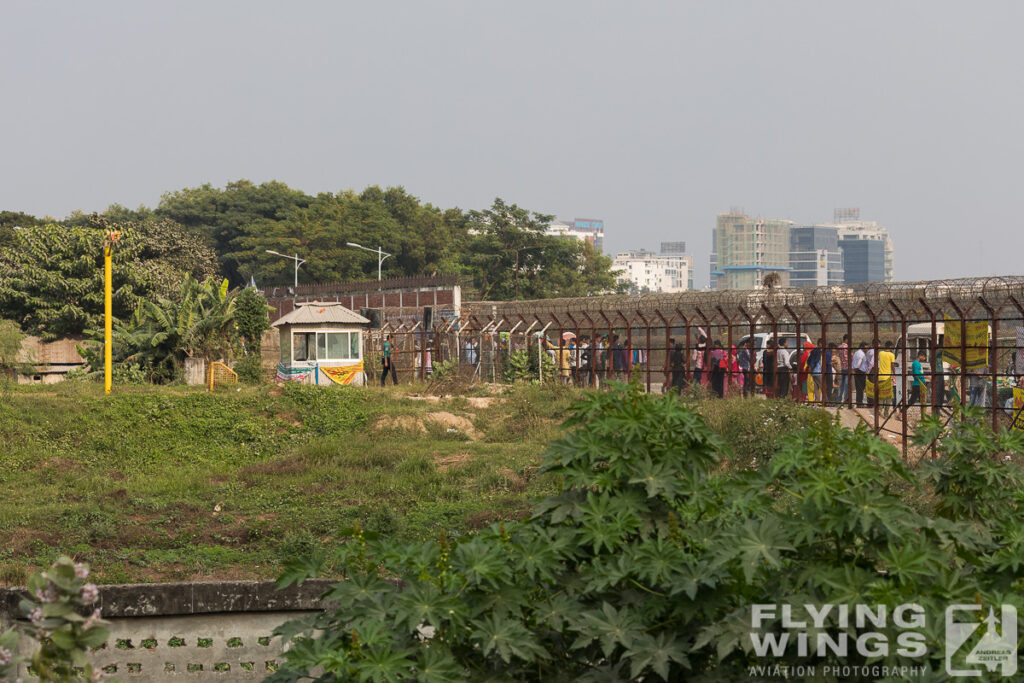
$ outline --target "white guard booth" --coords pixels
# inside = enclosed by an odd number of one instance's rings
[[[280,362],[277,373],[277,382],[293,381],[322,385],[365,385],[363,357],[363,334],[371,321],[336,302],[299,302],[294,310],[272,323],[280,332]]]

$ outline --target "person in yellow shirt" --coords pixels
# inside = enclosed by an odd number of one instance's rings
[[[567,347],[565,338],[560,338],[557,354],[561,379],[562,383],[566,385],[571,384],[570,360],[571,356],[571,350]]]
[[[893,343],[890,341],[885,344],[885,348],[878,353],[878,391],[879,399],[894,398],[892,368],[895,363],[895,355],[893,351]]]
[[[571,381],[570,364],[570,355],[571,351],[566,347],[566,339],[560,338],[557,348],[546,336],[543,341],[545,348],[549,350],[553,355],[559,369],[559,375],[563,384],[569,384]]]

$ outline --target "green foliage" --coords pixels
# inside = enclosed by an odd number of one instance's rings
[[[284,387],[284,396],[295,408],[301,417],[305,426],[318,436],[337,435],[350,432],[367,423],[371,416],[366,395],[362,388],[349,386],[325,388],[316,386],[293,383],[286,383]]]
[[[240,342],[244,348],[245,354],[259,356],[263,332],[270,329],[269,313],[272,309],[268,306],[265,299],[256,288],[246,287],[236,294],[235,301],[235,322]]]
[[[262,367],[261,357],[258,355],[246,355],[235,362],[232,369],[238,374],[239,381],[248,384],[257,385],[266,383],[267,379]]]
[[[568,239],[544,234],[554,216],[531,212],[497,198],[490,209],[468,212],[469,226],[477,232],[469,244],[466,259],[482,298],[500,300],[579,296],[618,291],[618,287],[610,269],[612,262],[610,258],[594,251],[590,245],[575,239]]]
[[[0,319],[0,371],[14,369],[18,364],[17,357],[25,336],[21,331],[16,322]]]
[[[104,287],[103,248],[106,230],[121,230],[122,236],[113,252],[113,304],[115,317],[125,320],[143,299],[172,295],[186,272],[201,279],[214,273],[213,252],[198,238],[182,231],[180,227],[167,221],[116,223],[101,217],[91,217],[86,225],[36,225],[15,231],[8,244],[0,244],[0,308],[6,316],[21,321],[22,328],[47,340],[80,335],[86,330],[102,326]]]
[[[712,398],[701,402],[699,408],[701,414],[711,428],[722,437],[729,450],[729,460],[733,465],[755,469],[772,458],[780,449],[785,438],[829,417],[821,411],[790,401],[752,401],[740,398],[730,398],[723,400]]]
[[[156,211],[212,238],[226,275],[237,285],[243,285],[252,276],[278,284],[292,284],[293,263],[265,253],[268,249],[288,254],[299,253],[306,261],[299,274],[303,281],[323,282],[377,278],[377,261],[370,254],[344,246],[349,241],[370,246],[381,245],[394,256],[383,263],[384,276],[447,274],[458,273],[457,256],[466,240],[465,219],[461,210],[441,210],[421,202],[399,186],[382,190],[374,185],[359,193],[348,191],[310,196],[276,181],[257,185],[242,179],[221,190],[208,185],[165,194]]]
[[[220,272],[235,286],[243,286],[254,276],[261,286],[292,284],[294,276],[293,262],[267,253],[267,249],[306,259],[300,270],[301,283],[376,279],[378,263],[372,254],[346,246],[347,241],[382,249],[393,255],[383,262],[383,276],[461,275],[471,279],[485,297],[499,299],[579,296],[621,290],[611,273],[612,260],[583,242],[544,234],[553,217],[529,211],[499,199],[482,212],[438,208],[409,194],[404,188],[371,186],[358,193],[350,190],[311,196],[277,181],[257,184],[241,179],[221,189],[208,184],[164,194],[155,211],[144,207],[134,210],[114,204],[99,216],[76,213],[62,222],[61,234],[79,235],[79,231],[120,228],[128,239],[117,250],[132,253],[126,259],[115,254],[119,292],[116,315],[125,319],[139,297],[170,296],[183,272],[202,280]],[[83,242],[77,237],[69,244],[49,232],[41,252],[53,251],[60,268],[37,261],[40,253],[24,251],[25,233],[39,230],[41,221],[25,214],[5,212],[0,213],[0,251],[8,245],[26,283],[45,269],[54,273],[34,297],[19,298],[13,290],[8,296],[27,310],[41,307],[40,319],[28,319],[26,325],[53,338],[78,333],[94,324],[88,317],[101,309],[85,292],[98,291],[89,277],[102,261],[101,234]],[[58,295],[61,284],[71,280],[73,294],[68,311]],[[31,258],[17,259],[19,252]]]
[[[16,242],[16,234],[18,230],[42,224],[45,222],[23,212],[5,211],[0,211],[0,247],[12,245]]]
[[[18,633],[13,627],[0,634],[0,680],[13,680],[17,678],[17,672],[22,658],[16,655],[18,644]]]
[[[548,353],[541,353],[539,360],[537,351],[535,347],[529,350],[517,350],[505,355],[503,360],[502,373],[503,378],[506,383],[512,383],[521,381],[530,382],[539,382],[542,376],[545,383],[554,382],[557,376],[557,372],[554,361]],[[538,369],[538,362],[541,366],[542,374]]]
[[[20,608],[31,624],[27,629],[29,634],[39,642],[39,647],[31,659],[32,668],[40,681],[89,682],[100,679],[87,657],[88,651],[101,647],[109,637],[110,633],[100,615],[100,610],[93,607],[99,597],[97,585],[85,582],[90,571],[87,565],[74,563],[69,557],[60,557],[49,569],[30,576],[28,587],[31,596],[20,601]]]
[[[156,212],[209,237],[215,245],[224,271],[234,285],[242,285],[255,275],[262,284],[291,285],[294,275],[292,262],[267,254],[267,250],[299,255],[306,260],[299,273],[303,283],[376,278],[378,264],[372,255],[346,246],[348,241],[374,248],[379,245],[394,256],[383,263],[384,276],[451,274],[471,276],[485,298],[514,299],[517,279],[520,299],[584,295],[618,289],[611,271],[611,260],[581,241],[544,235],[552,217],[531,212],[497,198],[487,211],[443,210],[422,202],[399,187],[368,187],[360,193],[346,191],[309,196],[276,181],[257,185],[242,179],[221,190],[208,185],[165,194]]]
[[[877,659],[858,654],[800,657],[795,648],[768,660],[753,653],[751,605],[818,605],[919,603],[932,626],[942,623],[945,606],[957,602],[1024,607],[1024,498],[1021,467],[1013,461],[1024,444],[1019,436],[996,435],[970,415],[958,421],[941,450],[940,462],[923,474],[906,467],[895,451],[862,428],[851,432],[825,420],[783,440],[779,452],[752,471],[718,467],[723,444],[694,409],[670,396],[647,395],[632,386],[584,397],[566,421],[567,434],[546,451],[541,469],[560,478],[560,492],[546,499],[526,523],[494,526],[477,535],[455,538],[443,533],[432,543],[404,544],[354,528],[338,552],[320,552],[289,564],[279,583],[285,585],[336,570],[346,576],[326,596],[335,606],[326,613],[278,630],[293,641],[282,672],[270,680],[292,680],[320,666],[335,680],[400,680],[421,677],[429,670],[439,680],[739,680],[756,664],[903,665],[943,669],[942,629],[921,628],[927,654],[915,659],[891,651]],[[900,489],[929,486],[933,506],[919,512],[900,499]],[[872,629],[839,626],[834,612],[823,627],[831,636]],[[758,629],[776,633],[782,626],[778,613]]]
[[[176,298],[160,298],[155,301],[142,301],[128,321],[116,323],[112,358],[118,366],[140,369],[151,381],[166,382],[176,379],[186,358],[196,357],[205,359],[207,363],[230,356],[237,343],[238,333],[235,323],[235,309],[236,293],[228,290],[227,280],[218,281],[212,278],[200,283],[188,274],[182,282]],[[102,368],[102,330],[91,330],[93,345],[78,348],[92,368]]]

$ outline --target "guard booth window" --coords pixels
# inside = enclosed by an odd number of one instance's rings
[[[293,361],[307,361],[314,360],[317,358],[315,345],[316,333],[294,333],[293,338]]]
[[[307,333],[293,333],[293,351],[292,360],[297,362],[308,361],[359,360],[360,355],[359,332],[309,332]]]

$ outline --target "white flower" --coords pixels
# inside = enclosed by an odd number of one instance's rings
[[[87,605],[95,602],[98,598],[98,589],[96,585],[92,583],[84,585],[82,589],[82,602]]]
[[[12,656],[11,652],[4,648],[0,646],[0,665],[9,665],[12,661]]]
[[[39,624],[43,619],[43,614],[41,608],[38,607],[30,611],[29,616],[30,621],[34,624]]]
[[[89,569],[85,564],[81,563],[76,563],[74,566],[75,577],[79,579],[84,579],[88,577],[89,573]]]

